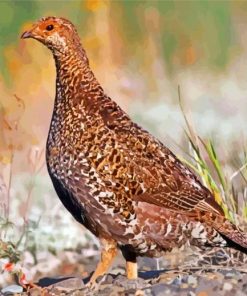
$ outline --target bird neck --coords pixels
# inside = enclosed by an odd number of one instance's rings
[[[69,49],[65,52],[59,52],[53,53],[55,61],[57,74],[56,80],[56,84],[57,92],[56,96],[61,98],[65,104],[75,105],[80,100],[84,100],[88,98],[92,98],[95,94],[97,88],[97,92],[103,94],[103,90],[99,83],[95,77],[89,65],[88,59],[84,50],[80,45],[75,49]]]

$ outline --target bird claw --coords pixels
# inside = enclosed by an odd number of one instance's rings
[[[84,286],[89,290],[95,290],[97,287],[97,283],[96,282],[92,282],[90,281]]]
[[[93,291],[95,292],[99,290],[99,287],[104,280],[105,278],[105,276],[101,276],[96,279],[98,280],[92,280],[92,281],[90,280],[85,286],[88,290]]]

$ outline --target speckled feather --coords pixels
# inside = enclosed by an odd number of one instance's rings
[[[53,17],[40,20],[45,24],[52,21],[64,27],[54,39],[47,36],[46,41],[36,38],[52,50],[56,65],[57,74],[56,83],[56,96],[54,109],[47,144],[47,160],[48,170],[59,197],[65,206],[78,221],[83,224],[98,237],[115,240],[124,253],[128,252],[143,256],[160,256],[164,251],[190,244],[203,248],[215,246],[226,246],[228,241],[234,241],[234,247],[240,245],[241,249],[246,251],[247,245],[247,236],[239,229],[224,218],[222,211],[207,188],[203,186],[193,172],[177,159],[175,155],[158,140],[131,120],[127,114],[112,100],[107,96],[92,72],[85,51],[82,47],[75,28],[68,20]]]

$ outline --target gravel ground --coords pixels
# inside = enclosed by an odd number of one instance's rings
[[[83,272],[82,262],[70,266],[67,261],[63,263],[63,269],[60,268],[44,275],[39,275],[37,283],[43,290],[39,288],[32,288],[29,293],[25,292],[20,293],[22,288],[18,285],[14,286],[9,285],[2,289],[2,295],[20,295],[40,296],[65,295],[77,296],[81,295],[90,296],[96,295],[105,296],[145,295],[150,296],[174,295],[185,296],[224,296],[232,295],[241,296],[247,295],[247,265],[230,267],[215,265],[205,265],[191,264],[191,259],[186,261],[184,257],[177,254],[169,258],[165,257],[159,260],[144,258],[140,258],[138,263],[140,272],[138,280],[127,280],[124,274],[124,262],[121,256],[118,257],[111,272],[99,280],[99,283],[95,286],[93,290],[88,289],[86,285],[90,277],[90,273],[94,270],[98,258],[95,256],[87,259],[84,263],[85,270],[90,272]],[[53,277],[52,274],[63,274],[63,276]],[[79,269],[75,270],[71,267],[77,267],[80,265]]]
[[[189,270],[182,273],[178,271],[167,271],[154,272],[148,271],[140,274],[140,277],[136,280],[127,280],[124,275],[111,273],[106,276],[102,279],[100,284],[90,291],[82,280],[76,277],[55,279],[46,279],[47,283],[53,280],[53,284],[49,285],[44,292],[44,296],[53,295],[67,295],[76,296],[83,295],[88,296],[99,295],[103,296],[128,295],[136,295],[158,296],[167,295],[171,296],[175,295],[186,296],[224,296],[228,296],[232,295],[241,296],[247,295],[247,273],[234,269],[219,269],[216,271],[204,271],[200,270],[195,272]],[[22,295],[27,295],[36,296],[41,295],[41,291],[36,288],[32,288],[29,294],[23,292]]]

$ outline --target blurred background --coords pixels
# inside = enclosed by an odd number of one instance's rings
[[[97,254],[97,241],[71,218],[56,196],[46,170],[45,159],[45,144],[51,116],[55,93],[55,68],[51,53],[44,46],[33,40],[20,40],[20,34],[39,18],[50,15],[61,16],[69,19],[76,25],[89,58],[92,69],[108,94],[136,121],[158,137],[178,155],[192,166],[215,194],[229,218],[245,226],[247,213],[246,206],[246,190],[247,82],[247,1],[112,1],[89,0],[85,1],[0,1],[0,223],[1,240],[13,242],[21,257],[26,266],[33,266],[44,258],[56,267],[60,264],[55,254],[66,249],[66,258],[76,250],[86,258]],[[50,268],[41,264],[31,275],[36,275]],[[181,110],[178,87],[180,88]],[[48,256],[52,256],[53,260],[47,260]],[[67,267],[69,274],[72,267]],[[186,126],[185,115],[188,121]]]

